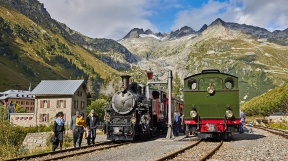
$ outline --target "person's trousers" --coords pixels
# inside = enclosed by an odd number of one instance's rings
[[[239,127],[239,133],[243,133],[244,131],[244,122],[240,122]]]
[[[56,138],[56,142],[53,142],[52,145],[52,151],[55,151],[61,141],[61,145],[62,145],[63,139],[63,132],[58,132],[54,134],[57,139]],[[60,148],[62,148],[61,146]]]
[[[174,136],[178,136],[179,134],[179,122],[174,122],[173,131]]]
[[[80,148],[81,145],[84,131],[84,128],[81,126],[75,126],[73,133],[73,138],[74,148],[76,145],[78,139],[78,144]]]
[[[87,138],[87,144],[90,145],[92,141],[92,144],[95,144],[96,132],[96,128],[92,129],[90,129],[89,136]]]

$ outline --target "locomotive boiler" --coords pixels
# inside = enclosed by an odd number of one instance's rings
[[[161,90],[150,88],[148,88],[148,92],[146,86],[138,83],[129,81],[130,77],[129,75],[121,76],[122,80],[122,85],[118,91],[114,94],[110,101],[109,107],[106,110],[105,116],[106,124],[106,129],[107,139],[115,141],[133,141],[137,139],[143,139],[151,137],[155,134],[164,133],[167,127],[167,121],[168,111],[166,103],[166,93]],[[179,109],[181,102],[174,100],[173,113],[177,108]]]

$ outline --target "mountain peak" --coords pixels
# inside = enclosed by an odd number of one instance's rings
[[[125,35],[123,39],[130,38],[139,38],[140,36],[138,35],[143,34],[145,34],[144,30],[141,28],[142,29],[136,28],[132,29],[126,36]],[[147,29],[146,32],[149,32]],[[150,31],[152,32],[151,29]]]
[[[149,35],[150,34],[154,34],[152,30],[148,29],[146,31],[145,29],[145,34]]]
[[[185,26],[183,27],[179,30],[179,29],[173,32],[173,30],[170,34],[170,38],[172,38],[176,37],[177,38],[185,36],[191,34],[195,33],[195,32],[191,27]]]
[[[200,29],[198,32],[199,33],[203,32],[205,30],[208,28],[207,24],[204,24]]]
[[[210,24],[210,26],[217,25],[225,25],[225,23],[222,19],[218,18]]]

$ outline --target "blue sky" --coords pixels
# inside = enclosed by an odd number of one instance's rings
[[[118,40],[125,36],[131,29],[136,28],[150,29],[155,32],[168,32],[177,30],[184,26],[188,26],[197,31],[205,24],[209,25],[212,22],[217,18],[220,18],[226,22],[232,22],[262,27],[270,31],[278,29],[283,30],[288,28],[288,5],[288,0],[203,0],[39,0],[44,6],[50,14],[52,18],[64,23],[73,29],[83,34],[93,38],[108,38]]]

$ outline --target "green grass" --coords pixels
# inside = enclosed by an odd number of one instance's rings
[[[268,127],[277,129],[288,130],[288,126],[287,121],[286,122],[272,123],[267,124]]]

